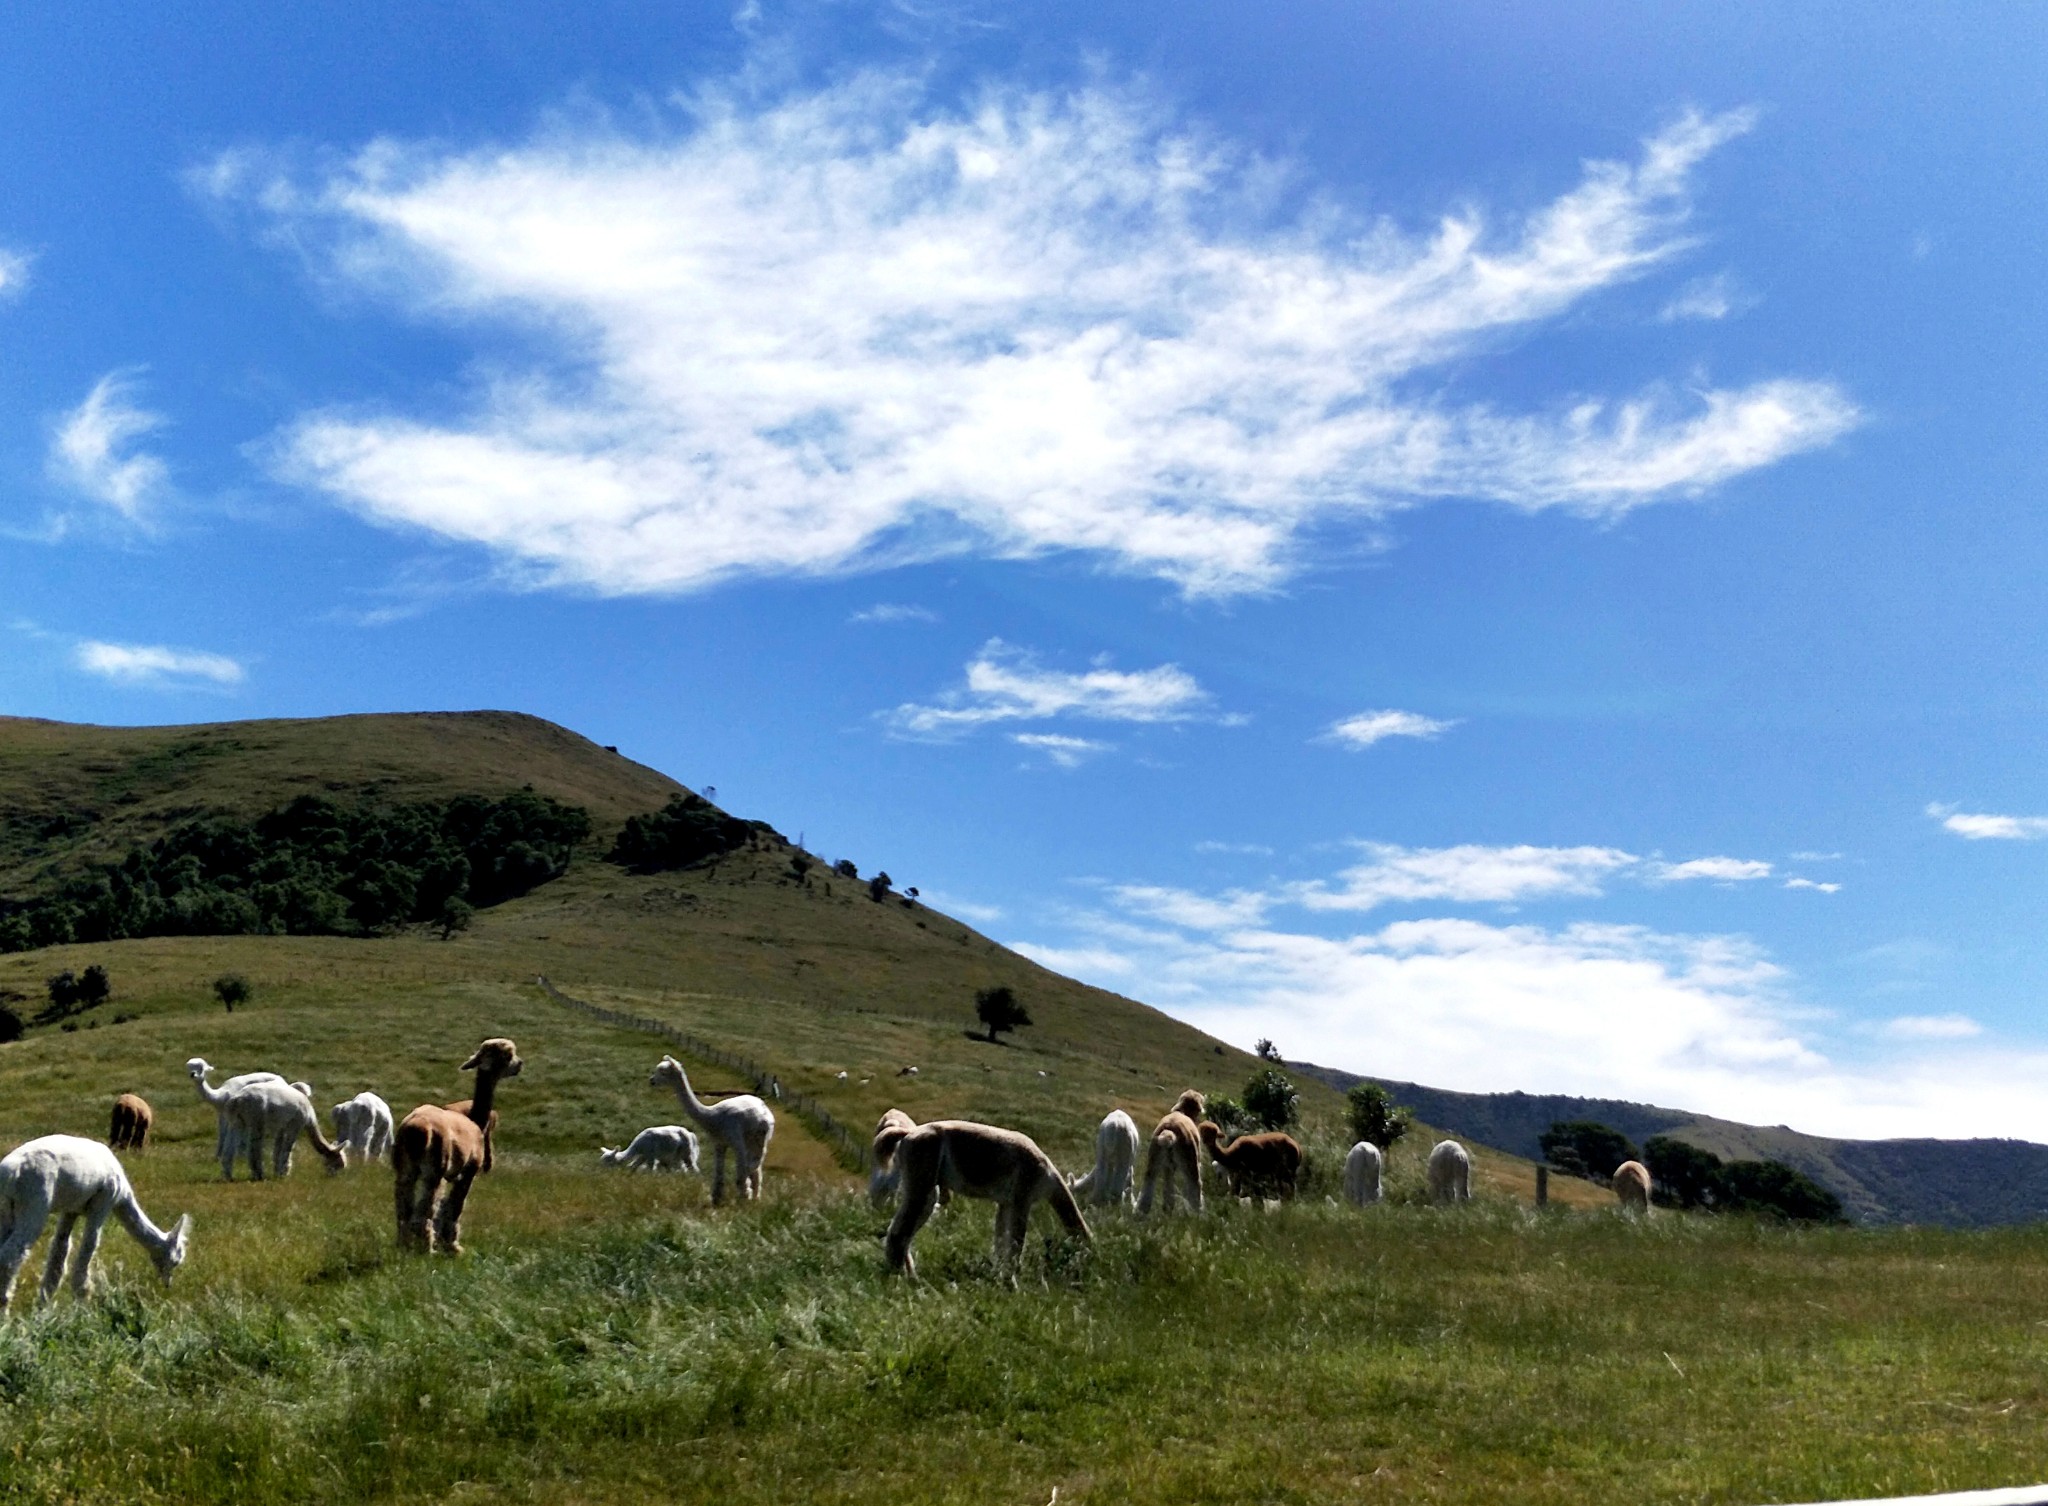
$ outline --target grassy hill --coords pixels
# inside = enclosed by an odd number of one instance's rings
[[[1475,1141],[1519,1156],[1540,1157],[1539,1136],[1556,1121],[1591,1120],[1612,1126],[1639,1144],[1653,1135],[1672,1135],[1729,1160],[1766,1158],[1786,1162],[1834,1191],[1857,1221],[1972,1226],[2034,1222],[2048,1217],[2048,1146],[2012,1139],[1943,1140],[1930,1138],[1860,1141],[1807,1135],[1783,1126],[1754,1126],[1696,1113],[1621,1100],[1529,1093],[1469,1094],[1374,1078],[1421,1116]],[[1300,1071],[1343,1089],[1361,1078],[1338,1070],[1294,1063]]]
[[[31,997],[59,969],[108,968],[113,1000],[0,1049],[0,1149],[49,1131],[100,1135],[114,1093],[141,1091],[158,1109],[157,1143],[127,1164],[153,1216],[196,1215],[192,1260],[166,1293],[119,1230],[108,1231],[101,1300],[0,1318],[0,1499],[34,1501],[977,1502],[1327,1501],[1788,1500],[2015,1483],[2036,1474],[2048,1376],[2044,1234],[1780,1229],[1739,1219],[1618,1219],[1604,1190],[1558,1178],[1547,1216],[1531,1209],[1528,1161],[1482,1150],[1474,1206],[1435,1210],[1420,1198],[1422,1129],[1396,1150],[1387,1205],[1361,1213],[1331,1200],[1342,1098],[1326,1084],[1303,1082],[1308,1195],[1273,1211],[1217,1198],[1207,1219],[1098,1216],[1089,1249],[1034,1235],[1014,1290],[988,1266],[989,1208],[959,1204],[919,1238],[920,1285],[883,1277],[879,1214],[803,1121],[781,1114],[761,1205],[711,1210],[701,1179],[599,1172],[595,1148],[682,1114],[646,1077],[666,1042],[565,1009],[532,980],[720,1042],[863,1127],[885,1106],[1012,1123],[1075,1168],[1112,1104],[1148,1123],[1183,1086],[1237,1092],[1254,1061],[1139,1003],[1053,975],[951,918],[792,863],[774,839],[684,872],[636,876],[600,860],[603,833],[679,787],[532,718],[485,714],[118,732],[7,722],[4,808],[61,819],[82,787],[95,819],[61,831],[17,825],[20,883],[209,809],[251,814],[310,789],[397,799],[534,787],[593,808],[601,833],[560,879],[480,914],[460,935],[164,937],[0,955],[0,989]],[[461,1261],[402,1259],[392,1247],[389,1173],[361,1167],[329,1180],[309,1155],[284,1182],[223,1184],[210,1158],[215,1125],[181,1070],[187,1056],[310,1079],[323,1106],[373,1087],[399,1110],[468,1091],[454,1065],[486,1034],[513,1035],[529,1065],[501,1094],[500,1165],[471,1198]],[[970,1037],[974,990],[1012,986],[1037,1022],[1000,1047]],[[228,1015],[209,984],[231,970],[254,982],[254,1001]],[[693,1059],[705,1091],[748,1085]]]

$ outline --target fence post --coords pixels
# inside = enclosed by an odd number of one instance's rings
[[[1546,1164],[1540,1164],[1536,1167],[1535,1202],[1539,1209],[1547,1206],[1548,1198],[1548,1179],[1549,1169]]]

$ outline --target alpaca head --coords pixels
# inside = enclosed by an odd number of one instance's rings
[[[613,1165],[617,1163],[623,1153],[621,1149],[605,1147],[600,1147],[600,1154],[601,1165]]]
[[[194,1057],[186,1062],[186,1069],[189,1075],[195,1082],[202,1081],[215,1069],[202,1057]]]
[[[312,1086],[308,1083],[301,1081],[295,1081],[288,1084],[292,1089],[311,1101],[313,1094]]]
[[[1206,1116],[1206,1100],[1203,1094],[1191,1088],[1184,1091],[1174,1105],[1171,1111],[1183,1114],[1191,1120],[1201,1122]]]
[[[477,1049],[461,1066],[459,1070],[468,1071],[472,1070],[495,1077],[517,1076],[523,1067],[523,1061],[517,1054],[514,1042],[506,1038],[491,1038],[482,1042]]]
[[[687,1077],[683,1067],[674,1057],[665,1055],[649,1077],[650,1087],[664,1087],[687,1086]]]
[[[1217,1152],[1221,1146],[1222,1129],[1217,1123],[1204,1119],[1197,1124],[1197,1132],[1204,1145],[1213,1153]]]
[[[189,1213],[180,1217],[170,1230],[168,1240],[153,1256],[158,1273],[167,1285],[187,1257],[192,1219]]]

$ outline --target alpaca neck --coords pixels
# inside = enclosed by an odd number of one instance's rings
[[[207,1074],[202,1073],[194,1077],[195,1085],[203,1101],[212,1106],[219,1107],[228,1097],[224,1090],[212,1087],[207,1080]]]
[[[486,1127],[492,1112],[498,1077],[496,1073],[480,1068],[477,1073],[475,1088],[467,1116],[480,1127]]]
[[[688,1113],[700,1123],[709,1124],[712,1118],[708,1106],[702,1103],[694,1093],[686,1074],[678,1067],[675,1087],[679,1098]]]
[[[131,1193],[115,1206],[115,1214],[124,1227],[147,1251],[160,1266],[172,1246],[175,1237],[173,1231],[158,1228],[147,1216]]]

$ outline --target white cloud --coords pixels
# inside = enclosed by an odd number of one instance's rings
[[[524,143],[459,152],[381,141],[311,186],[260,174],[246,153],[195,177],[204,190],[250,204],[296,245],[324,246],[332,273],[440,320],[517,326],[544,348],[532,371],[480,385],[466,417],[333,409],[305,414],[278,439],[278,470],[387,526],[415,528],[491,550],[531,579],[613,593],[686,591],[737,575],[831,573],[970,550],[1011,559],[1073,550],[1203,595],[1271,589],[1299,568],[1307,530],[1337,515],[1367,523],[1430,498],[1457,496],[1600,516],[1701,491],[1831,441],[1859,422],[1855,404],[1831,383],[1779,376],[1675,397],[1556,394],[1534,415],[1448,405],[1444,370],[1667,262],[1685,248],[1692,168],[1753,122],[1749,112],[1680,118],[1627,162],[1589,162],[1579,183],[1519,222],[1495,225],[1464,209],[1422,233],[1349,215],[1325,193],[1298,212],[1286,169],[1173,119],[1139,91],[1103,85],[1059,96],[994,85],[962,112],[936,107],[905,79],[872,76],[767,104],[710,90],[679,131],[563,127]]]
[[[1214,913],[1160,902],[1155,891],[1111,891],[1155,924],[1140,928],[1109,914],[1075,918],[1076,945],[1016,945],[1049,967],[1124,990],[1142,978],[1146,1001],[1239,1045],[1268,1036],[1287,1054],[1342,1068],[1466,1091],[1560,1092],[1652,1102],[1764,1125],[1788,1123],[1808,1132],[1848,1136],[2013,1135],[2048,1140],[2048,1107],[2037,1091],[2048,1054],[1962,1046],[1970,1024],[1955,1016],[1905,1017],[1881,1036],[1903,1043],[1895,1053],[1868,1060],[1840,1060],[1812,1036],[1819,1016],[1799,1000],[1792,980],[1746,937],[1673,935],[1630,925],[1502,926],[1449,918],[1403,921],[1361,934],[1325,936],[1263,926],[1229,903]]]
[[[1205,854],[1255,855],[1271,856],[1275,850],[1270,845],[1251,843],[1235,843],[1212,840],[1203,840],[1194,844],[1193,851]]]
[[[1563,895],[1586,896],[1599,893],[1602,879],[1634,868],[1640,860],[1623,850],[1601,847],[1488,846],[1473,844],[1434,849],[1416,849],[1381,843],[1364,843],[1370,861],[1340,871],[1334,884],[1319,880],[1295,886],[1288,892],[1293,901],[1312,911],[1366,911],[1388,903],[1441,900],[1469,903],[1511,903]]]
[[[1960,812],[1953,804],[1932,803],[1925,809],[1928,815],[1940,820],[1946,830],[1970,840],[2035,840],[2048,836],[2048,817]]]
[[[949,915],[985,924],[1001,920],[1007,912],[1001,906],[968,900],[925,889],[921,895],[922,902],[928,907]]]
[[[238,660],[216,653],[158,645],[121,644],[87,640],[77,646],[73,659],[80,670],[117,682],[146,686],[169,687],[199,683],[227,686],[242,683],[247,672]]]
[[[1694,320],[1717,321],[1755,306],[1755,299],[1740,289],[1732,277],[1725,273],[1691,281],[1681,288],[1661,309],[1658,318],[1665,323]]]
[[[1883,1034],[1898,1039],[1921,1040],[1963,1039],[1982,1034],[1982,1026],[1970,1017],[1959,1014],[1938,1015],[1911,1015],[1894,1017],[1883,1025]]]
[[[886,624],[904,622],[935,623],[940,620],[937,613],[925,607],[913,604],[879,603],[874,606],[856,611],[848,618],[849,622],[856,624]]]
[[[1324,740],[1337,742],[1354,749],[1364,749],[1386,738],[1405,737],[1429,740],[1458,724],[1453,721],[1439,720],[1409,711],[1387,709],[1363,712],[1336,722],[1324,734]]]
[[[1052,762],[1063,768],[1077,768],[1092,756],[1113,750],[1115,745],[1101,741],[1060,734],[1040,733],[1014,733],[1009,736],[1012,742],[1031,750],[1044,753]]]
[[[1751,881],[1771,877],[1774,865],[1765,861],[1740,859],[1722,856],[1710,856],[1677,863],[1660,863],[1653,865],[1653,879],[1658,882],[1682,882],[1701,879],[1727,883]]]
[[[1782,887],[1791,890],[1810,890],[1830,894],[1839,892],[1843,886],[1838,882],[1817,881],[1801,876],[1787,877]]]
[[[1790,857],[1795,861],[1808,862],[1838,861],[1844,858],[1845,854],[1838,851],[1823,851],[1803,850],[1790,853]]]
[[[49,458],[50,471],[65,484],[135,520],[165,485],[168,471],[160,458],[135,448],[135,442],[163,426],[164,418],[133,403],[134,374],[117,371],[102,377],[78,408],[66,415],[53,438]]]
[[[889,724],[901,733],[929,738],[956,735],[989,723],[1070,716],[1093,720],[1150,723],[1187,721],[1207,713],[1210,698],[1193,677],[1171,664],[1140,671],[1120,671],[1100,662],[1084,673],[1043,669],[1028,651],[991,639],[967,666],[965,687],[946,693],[936,705],[906,703],[888,715]]]
[[[29,276],[30,258],[23,254],[0,247],[0,298],[16,295],[26,286]]]

